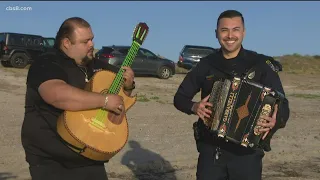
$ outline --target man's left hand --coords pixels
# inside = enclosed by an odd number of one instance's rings
[[[272,128],[275,126],[276,122],[276,117],[278,109],[278,105],[275,105],[275,107],[272,117],[265,116],[261,116],[262,120],[262,122],[266,122],[264,123],[257,123],[257,125],[264,127],[259,130],[261,132],[265,132],[264,136],[261,138],[264,140]]]
[[[123,67],[121,68],[125,70],[123,74],[124,80],[124,88],[127,89],[131,89],[133,86],[134,77],[134,73],[132,69],[129,67]]]

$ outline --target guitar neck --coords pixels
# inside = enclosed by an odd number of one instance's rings
[[[139,49],[141,45],[135,41],[133,41],[127,55],[126,56],[121,66],[121,67],[116,75],[116,76],[112,84],[111,85],[108,93],[113,94],[118,94],[123,83],[123,77],[124,69],[121,68],[125,66],[129,67],[131,66],[133,61],[136,56]]]

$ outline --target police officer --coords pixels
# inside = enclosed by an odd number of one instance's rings
[[[262,159],[264,156],[264,151],[270,151],[270,140],[273,134],[280,128],[284,128],[289,116],[289,108],[288,101],[285,97],[279,107],[276,107],[272,117],[264,117],[266,123],[258,124],[262,126],[261,132],[267,132],[268,136],[264,137],[264,145],[258,148],[247,148],[218,138],[207,130],[203,122],[204,118],[210,116],[211,112],[207,107],[216,105],[208,102],[209,96],[212,89],[213,82],[223,78],[235,76],[246,77],[250,77],[252,80],[270,87],[285,95],[278,73],[281,69],[281,65],[271,57],[244,49],[242,43],[245,33],[244,18],[240,12],[233,10],[228,10],[220,14],[217,22],[216,37],[222,47],[218,51],[209,55],[201,60],[194,69],[187,74],[178,89],[174,97],[174,106],[179,110],[189,115],[194,114],[199,116],[198,120],[194,125],[196,143],[199,154],[196,176],[198,180],[260,180],[262,175]],[[201,90],[201,101],[197,102],[193,102],[193,97]]]

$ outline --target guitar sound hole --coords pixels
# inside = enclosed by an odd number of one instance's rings
[[[121,114],[116,114],[110,111],[109,110],[108,117],[109,121],[110,121],[114,124],[118,125],[122,123],[124,117],[125,111],[122,111]]]

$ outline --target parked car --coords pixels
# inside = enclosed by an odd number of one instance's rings
[[[0,58],[1,64],[5,67],[25,68],[35,57],[44,52],[51,50],[55,41],[55,38],[49,37],[43,37],[39,35],[25,34],[5,32],[0,33]]]
[[[137,55],[132,64],[131,67],[135,74],[144,75],[155,75],[162,79],[167,79],[175,74],[175,65],[174,61],[164,58],[159,57],[149,50],[145,48],[139,48]],[[114,46],[103,46],[100,50],[96,52],[95,56],[98,60],[120,67],[124,60],[131,46],[118,46],[112,45]]]
[[[189,70],[193,68],[200,60],[202,58],[212,53],[217,51],[218,50],[211,47],[206,46],[190,45],[185,45],[182,49],[179,55],[179,59],[177,64],[179,68],[180,67]]]

